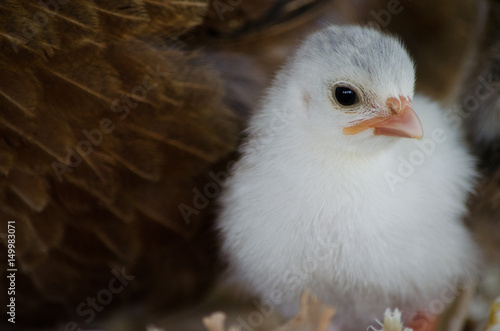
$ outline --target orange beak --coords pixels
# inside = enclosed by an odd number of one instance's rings
[[[397,98],[392,97],[387,99],[386,104],[391,113],[391,115],[372,118],[364,121],[359,122],[352,126],[343,128],[343,133],[346,135],[353,135],[373,127],[375,135],[381,135],[399,137],[421,139],[423,135],[423,129],[420,120],[411,107],[411,100],[404,97]]]

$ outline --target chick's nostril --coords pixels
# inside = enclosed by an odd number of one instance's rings
[[[393,97],[391,97],[387,99],[386,104],[390,112],[395,115],[400,113],[402,109],[400,99]]]

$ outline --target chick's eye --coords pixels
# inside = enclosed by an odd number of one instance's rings
[[[360,101],[355,91],[347,87],[337,87],[335,90],[335,97],[338,103],[344,106],[351,106],[356,104]]]

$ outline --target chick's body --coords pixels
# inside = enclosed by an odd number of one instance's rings
[[[425,133],[422,140],[400,138],[391,132],[380,135],[371,127],[353,135],[341,130],[357,121],[368,123],[388,108],[382,102],[398,95],[413,97],[413,65],[398,41],[373,30],[350,26],[329,28],[310,37],[277,77],[261,107],[251,120],[246,143],[242,147],[242,159],[236,164],[223,196],[219,227],[224,239],[224,250],[230,263],[232,276],[288,315],[297,312],[300,293],[308,288],[321,299],[337,308],[334,324],[344,330],[363,330],[382,318],[383,312],[388,307],[401,309],[406,320],[419,310],[428,310],[432,300],[440,300],[445,290],[447,298],[455,296],[455,287],[473,272],[477,251],[460,219],[465,212],[464,201],[473,186],[474,165],[458,134],[442,116],[439,106],[419,96],[413,98],[413,107],[418,115]],[[348,86],[358,93],[359,106],[343,108],[333,96],[336,86]],[[359,48],[367,40],[370,45]]]

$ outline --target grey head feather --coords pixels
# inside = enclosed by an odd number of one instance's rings
[[[409,91],[413,95],[415,75],[414,64],[403,45],[397,38],[383,33],[373,28],[348,25],[346,26],[331,26],[309,36],[292,59],[289,67],[294,73],[294,77],[301,77],[309,82],[315,80],[334,80],[338,78],[350,80],[362,84],[366,84],[377,93],[395,93],[395,89],[399,88],[403,91]]]

